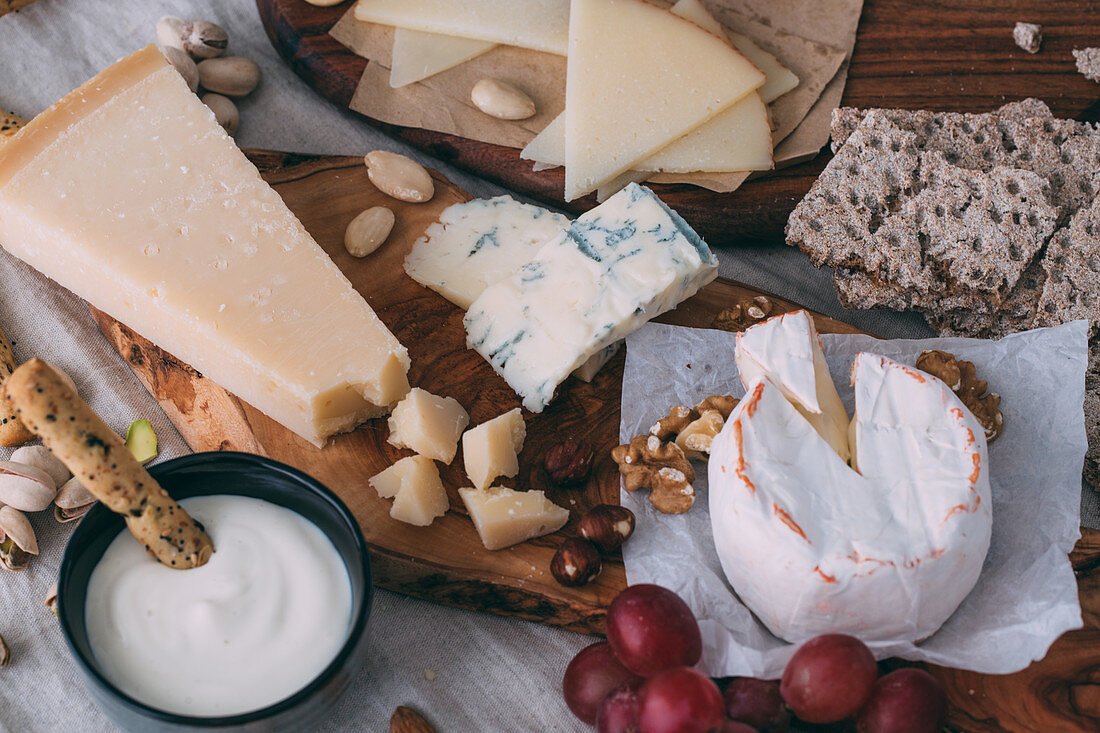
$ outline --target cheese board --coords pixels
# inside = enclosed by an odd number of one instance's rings
[[[548,573],[550,559],[562,538],[576,534],[576,518],[587,508],[603,502],[618,503],[619,476],[607,453],[617,443],[624,355],[617,355],[589,385],[570,378],[545,412],[529,417],[517,486],[545,490],[552,500],[572,510],[573,519],[562,531],[497,552],[485,551],[455,492],[465,481],[460,457],[442,472],[452,509],[429,528],[418,528],[392,520],[388,505],[367,485],[367,479],[406,453],[386,444],[386,421],[376,420],[318,450],[109,316],[93,309],[95,322],[157,400],[193,450],[238,450],[267,456],[290,464],[318,478],[341,496],[359,520],[370,546],[378,586],[448,605],[511,616],[587,633],[600,633],[607,605],[627,583],[620,555],[609,556],[596,583],[579,588],[563,588]],[[409,247],[444,207],[470,197],[435,173],[436,197],[424,204],[405,204],[386,197],[370,185],[362,159],[249,151],[249,157],[391,330],[408,346],[412,359],[411,382],[438,394],[457,397],[477,423],[519,405],[518,398],[476,353],[465,348],[460,309],[405,276],[400,264]],[[1059,638],[1046,658],[1018,674],[995,676],[938,668],[931,670],[945,684],[952,703],[951,725],[958,730],[1091,730],[1097,719],[1094,672],[1100,640],[1100,533],[1086,530],[1072,558],[1078,574],[1085,627]],[[795,304],[721,278],[659,320],[680,325],[708,328],[723,309],[764,296],[778,313],[795,309]],[[598,459],[587,485],[576,490],[552,487],[539,463],[551,444],[569,435],[593,442]],[[365,207],[387,204],[397,212],[397,225],[387,243],[368,259],[356,260],[344,251],[342,237],[347,223]],[[851,333],[857,329],[824,316],[814,316],[819,331]]]
[[[1071,49],[1091,45],[1100,33],[1100,17],[1086,0],[1014,3],[993,13],[979,0],[951,3],[913,3],[902,0],[866,0],[842,104],[856,106],[918,108],[972,112],[988,111],[1012,100],[1033,96],[1047,100],[1056,116],[1097,120],[1096,85],[1075,71]],[[771,172],[726,195],[686,185],[660,185],[654,189],[713,245],[746,240],[781,237],[789,213],[808,190],[830,156],[825,152],[810,162]],[[349,8],[348,2],[321,8],[300,0],[256,0],[260,18],[275,49],[303,80],[327,99],[346,110],[367,63],[327,34]],[[521,159],[517,150],[417,128],[388,125],[363,117],[369,123],[423,151],[512,190],[577,214],[594,206],[594,195],[567,203],[562,200],[563,176],[561,169],[533,172],[531,162]],[[1032,56],[1013,45],[1012,26],[1019,19],[1043,24],[1045,39],[1040,53]]]

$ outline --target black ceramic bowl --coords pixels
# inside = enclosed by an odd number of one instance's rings
[[[137,731],[168,731],[197,728],[220,731],[308,730],[341,696],[362,666],[367,638],[365,632],[372,596],[372,580],[366,544],[355,518],[339,498],[313,478],[289,466],[248,453],[212,452],[185,456],[151,467],[150,474],[176,499],[215,494],[231,494],[263,499],[292,510],[314,522],[331,540],[348,569],[352,594],[352,621],[346,642],[330,665],[306,687],[281,702],[253,712],[220,718],[191,717],[158,711],[126,695],[103,676],[89,646],[85,620],[85,602],[90,575],[110,543],[125,527],[122,518],[99,503],[88,512],[70,539],[61,564],[58,588],[58,609],[61,628],[91,696],[106,715],[123,729]]]

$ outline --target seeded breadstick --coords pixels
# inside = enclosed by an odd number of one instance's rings
[[[212,541],[202,528],[156,482],[134,458],[120,438],[106,425],[47,362],[34,358],[17,368],[4,384],[4,398],[22,421],[70,470],[93,495],[111,510],[124,516],[131,532],[158,561],[173,568],[188,569],[206,564],[214,550]]]
[[[18,446],[30,441],[34,436],[21,422],[16,416],[14,410],[4,402],[0,401],[0,446],[9,447]],[[0,331],[0,387],[15,369],[15,360],[11,348],[2,331]]]

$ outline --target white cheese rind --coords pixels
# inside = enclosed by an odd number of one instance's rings
[[[572,200],[599,187],[604,182],[636,167],[636,163],[697,128],[763,84],[765,76],[727,42],[693,24],[643,0],[571,0],[565,112],[565,199]]]
[[[475,489],[487,488],[498,477],[514,477],[519,471],[518,456],[521,451],[526,435],[526,426],[520,409],[516,408],[469,430],[462,436],[463,455],[465,470]]]
[[[517,272],[523,264],[532,259],[544,243],[559,233],[569,222],[569,218],[543,208],[519,202],[508,196],[499,196],[489,199],[477,199],[448,207],[413,245],[404,262],[405,272],[419,283],[439,293],[463,309],[467,309],[488,286]]]
[[[112,66],[36,118],[0,151],[0,240],[7,250],[126,325],[318,447],[333,433],[350,430],[365,419],[383,414],[408,391],[409,355],[313,239],[154,46],[149,46]]]
[[[848,460],[850,453],[848,438],[849,418],[829,373],[818,333],[808,312],[801,310],[777,316],[755,325],[738,334],[736,339],[735,356],[741,380],[746,389],[760,378],[767,377],[773,382],[844,460]]]
[[[359,0],[354,11],[358,20],[426,32],[526,48],[565,56],[568,48],[569,0],[471,0],[464,2],[449,0]]]
[[[551,502],[542,491],[516,491],[502,486],[482,489],[460,488],[459,493],[486,548],[490,550],[503,549],[527,540],[557,531],[568,521],[569,511]]]
[[[395,406],[388,420],[389,435],[386,442],[397,447],[410,449],[431,459],[450,464],[456,454],[459,439],[469,422],[469,415],[459,402],[451,397],[439,397],[419,388],[413,388],[405,398]]]
[[[548,244],[518,274],[488,287],[470,308],[464,320],[468,346],[478,351],[523,399],[524,408],[539,413],[553,396],[556,388],[574,369],[608,346],[620,340],[651,319],[671,309],[717,276],[717,260],[706,245],[676,213],[667,208],[649,189],[633,184],[582,216]]]
[[[930,636],[946,621],[974,586],[988,549],[992,525],[988,461],[984,435],[973,416],[940,380],[879,356],[862,353],[852,368],[857,400],[854,432],[859,446],[859,474],[847,465],[767,377],[755,382],[712,444],[708,470],[712,528],[722,568],[737,594],[774,634],[795,644],[824,632],[851,633],[867,641],[916,641]]]
[[[495,47],[495,43],[395,27],[390,76],[390,87],[397,88],[428,78],[478,56]]]

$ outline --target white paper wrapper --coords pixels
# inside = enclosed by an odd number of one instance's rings
[[[943,349],[975,363],[978,375],[1002,396],[1005,430],[990,447],[994,515],[991,547],[977,585],[943,627],[921,644],[891,643],[871,645],[877,659],[892,657],[987,673],[1011,673],[1045,656],[1050,644],[1064,632],[1082,626],[1076,581],[1067,556],[1078,538],[1082,464],[1086,446],[1082,404],[1087,353],[1087,323],[1080,322],[1013,335],[998,341],[970,339],[881,340],[859,335],[822,335],[828,365],[850,415],[854,404],[848,369],[858,351],[870,351],[910,365],[925,349]],[[628,583],[655,583],[675,591],[689,604],[700,624],[704,647],[702,666],[709,675],[777,678],[796,647],[771,635],[734,594],[721,569],[711,534],[705,466],[696,462],[696,503],[686,515],[662,515],[648,502],[646,492],[621,492],[621,503],[636,513],[637,531],[623,547]],[[645,432],[675,404],[693,405],[712,394],[744,395],[733,356],[735,333],[650,323],[627,338],[620,435],[623,442]]]

